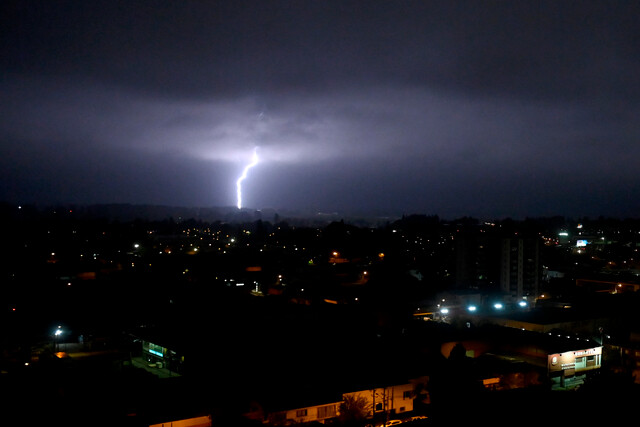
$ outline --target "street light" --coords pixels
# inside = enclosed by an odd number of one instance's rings
[[[54,351],[59,350],[59,337],[62,335],[63,331],[62,332],[61,326],[58,326],[54,333]]]

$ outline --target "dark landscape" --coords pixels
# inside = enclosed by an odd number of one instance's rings
[[[414,403],[414,412],[427,415],[430,424],[442,425],[457,421],[490,420],[500,425],[527,412],[529,421],[608,419],[607,405],[615,405],[618,412],[633,411],[628,402],[636,396],[638,317],[638,256],[640,220],[546,218],[489,222],[471,218],[445,220],[434,216],[410,215],[376,226],[354,225],[342,220],[310,225],[314,218],[283,218],[277,223],[264,219],[247,222],[160,217],[173,209],[145,207],[159,218],[114,219],[92,213],[100,207],[65,206],[41,208],[3,204],[3,293],[2,392],[8,415],[30,424],[62,420],[71,424],[146,425],[210,415],[214,425],[253,425],[268,421],[268,413],[337,397],[346,392],[399,383],[411,378],[428,377],[428,403]],[[472,259],[463,250],[469,241],[499,241],[516,236],[539,241],[538,294],[528,295],[526,313],[514,306],[505,310],[504,317],[536,313],[544,319],[565,315],[574,322],[597,319],[592,329],[579,331],[599,344],[606,324],[602,366],[573,389],[552,390],[546,366],[531,366],[538,379],[531,384],[507,385],[491,390],[481,384],[485,369],[497,370],[504,380],[510,368],[463,356],[442,355],[443,343],[475,340],[515,342],[519,330],[484,322],[495,298],[507,303],[510,299],[491,272],[502,262],[499,251]],[[479,295],[485,303],[474,313],[466,312],[447,318],[425,321],[415,316],[421,310],[433,310],[444,295]],[[134,364],[143,353],[142,339],[162,344],[184,357],[168,374]],[[462,283],[465,259],[487,275],[486,280]],[[560,241],[567,230],[591,242],[577,252],[574,237]],[[529,331],[526,340],[537,341],[542,334]],[[555,331],[575,337],[577,330]],[[565,413],[555,413],[557,404],[565,407]],[[562,272],[564,277],[553,277],[548,271]],[[604,409],[592,414],[590,404]]]

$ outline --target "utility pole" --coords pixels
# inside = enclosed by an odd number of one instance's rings
[[[375,388],[371,390],[372,392],[372,421],[375,427],[375,419],[376,409],[375,400],[376,390]]]

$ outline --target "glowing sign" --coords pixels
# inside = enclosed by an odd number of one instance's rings
[[[148,346],[148,352],[152,354],[161,357],[163,357],[164,349],[163,347],[153,343],[149,343]]]
[[[576,247],[583,247],[587,246],[588,242],[587,240],[577,240],[576,243]]]
[[[259,159],[257,153],[257,146],[253,152],[252,161],[244,168],[243,172],[236,182],[237,190],[237,205],[238,209],[242,209],[242,181],[247,178],[248,171],[258,163]]]
[[[570,371],[575,370],[576,373],[588,370],[601,368],[602,347],[595,347],[593,348],[571,351],[563,353],[559,353],[548,355],[548,366],[549,372]],[[589,361],[585,359],[590,358]]]

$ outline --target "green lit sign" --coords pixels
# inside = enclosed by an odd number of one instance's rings
[[[148,350],[150,353],[160,357],[163,357],[164,349],[162,346],[156,344],[150,343],[149,344],[149,348]]]

